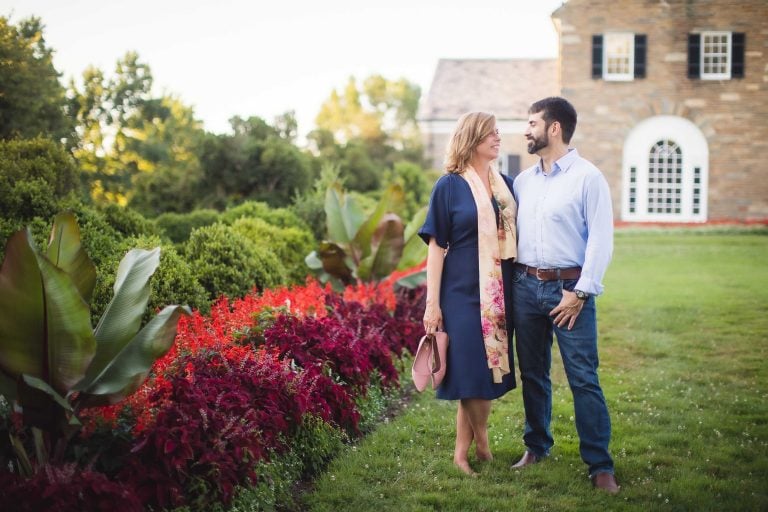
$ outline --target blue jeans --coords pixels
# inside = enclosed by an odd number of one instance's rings
[[[553,332],[556,336],[568,381],[573,395],[576,426],[580,441],[580,455],[589,468],[590,476],[600,472],[613,473],[613,461],[608,451],[611,434],[610,418],[598,377],[597,329],[594,296],[587,300],[572,329],[556,327],[548,313],[560,303],[563,288],[572,292],[576,280],[542,281],[516,268],[513,289],[513,313],[518,361],[521,375],[523,399],[526,417],[524,442],[528,450],[538,457],[546,457],[554,443],[550,428],[552,405],[552,395],[550,375]]]

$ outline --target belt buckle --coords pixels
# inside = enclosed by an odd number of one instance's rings
[[[556,278],[560,280],[560,270],[559,268],[553,269],[544,269],[536,268],[536,271],[535,276],[538,280],[542,281],[546,281],[549,280],[544,277],[541,276],[545,276],[549,273],[554,272],[556,273]]]

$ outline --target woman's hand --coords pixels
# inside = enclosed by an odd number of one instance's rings
[[[443,322],[441,310],[438,304],[431,304],[428,302],[426,306],[423,322],[426,333],[431,334],[443,329]]]

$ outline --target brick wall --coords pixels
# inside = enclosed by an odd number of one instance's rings
[[[621,210],[623,142],[636,123],[656,115],[676,115],[690,120],[702,131],[708,143],[709,159],[708,220],[764,221],[768,218],[768,100],[768,2],[763,0],[720,1],[711,0],[570,0],[552,16],[560,35],[560,78],[563,96],[573,103],[580,116],[572,144],[605,173],[612,190],[615,215],[619,218]],[[695,80],[687,78],[687,56],[688,32],[719,30],[746,33],[745,78],[718,81]],[[647,35],[647,63],[646,78],[625,82],[612,82],[591,78],[592,35],[612,31],[624,31]]]

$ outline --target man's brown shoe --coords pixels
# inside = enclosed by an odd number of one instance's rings
[[[540,461],[539,457],[527,450],[526,451],[520,460],[511,467],[515,469],[520,469],[525,467],[536,463]]]
[[[602,490],[610,494],[616,494],[619,492],[620,488],[613,474],[606,472],[601,472],[592,476],[591,480],[594,487]]]

